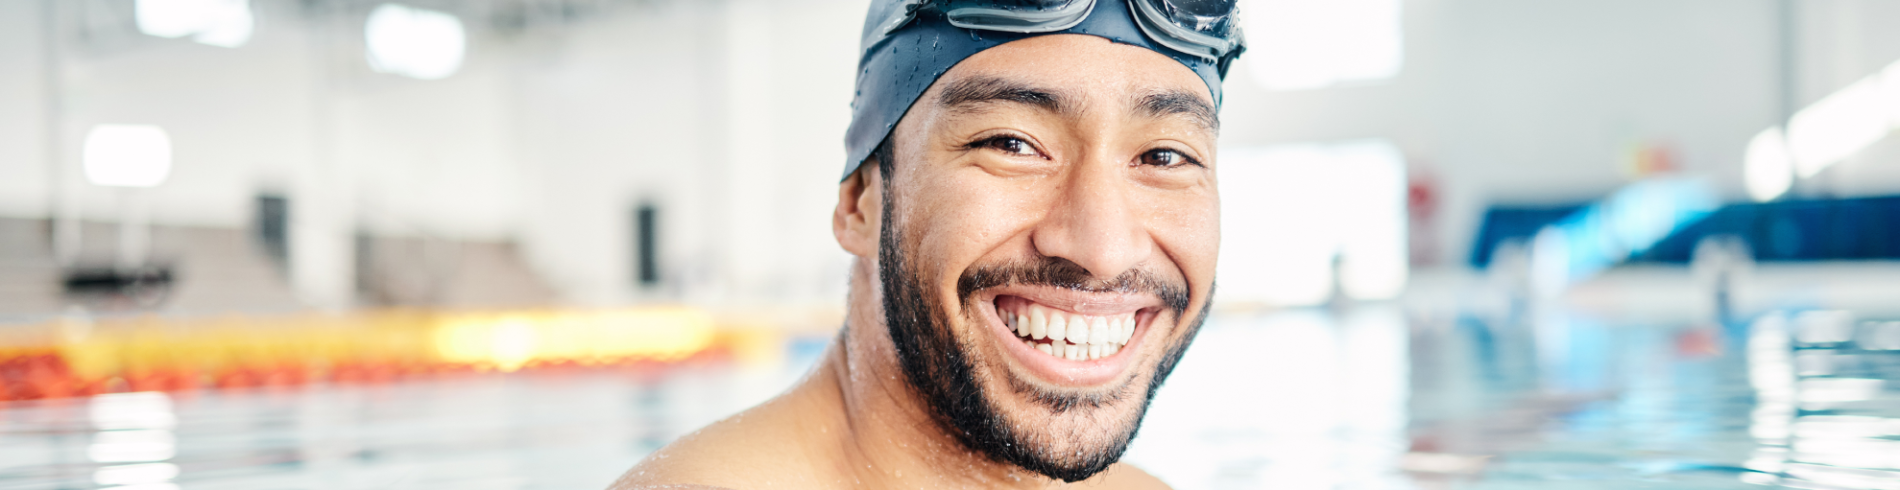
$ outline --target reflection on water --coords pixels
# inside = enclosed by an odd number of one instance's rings
[[[175,464],[167,462],[176,455],[176,437],[172,431],[177,423],[171,397],[163,393],[151,392],[104,394],[91,397],[88,404],[90,418],[95,432],[93,443],[86,449],[90,462],[105,464],[93,472],[93,482],[103,486],[130,487],[147,490],[176,489],[176,485],[170,482],[181,472]]]
[[[1758,394],[1749,432],[1761,443],[1745,466],[1760,473],[1743,475],[1744,482],[1835,488],[1900,489],[1900,395],[1885,388],[1900,376],[1900,346],[1889,341],[1900,334],[1900,322],[1870,322],[1857,325],[1850,313],[1832,312],[1806,312],[1791,318],[1779,314],[1763,317],[1754,324],[1748,339],[1749,377]]]
[[[1397,485],[1402,476],[1390,471],[1407,451],[1406,440],[1409,358],[1406,326],[1396,310],[1368,310],[1332,315],[1318,310],[1260,316],[1229,315],[1210,322],[1153,405],[1140,435],[1125,458],[1180,488],[1382,488]]]
[[[1661,325],[1613,324],[1552,312],[1527,314],[1525,319],[1411,318],[1395,307],[1223,314],[1214,319],[1161,393],[1127,458],[1181,488],[1539,488],[1900,488],[1900,322],[1868,321],[1844,312],[1783,312],[1733,324]],[[776,394],[811,366],[827,338],[792,338],[771,364],[699,362],[645,371],[534,370],[469,374],[390,383],[118,394],[0,404],[0,488],[163,490],[290,488],[599,488],[643,455],[688,431]]]
[[[1129,459],[1181,488],[1759,488],[1763,487],[1900,489],[1900,346],[1900,322],[1861,321],[1844,311],[1778,313],[1740,324],[1662,325],[1611,324],[1554,312],[1531,313],[1526,320],[1477,318],[1409,319],[1393,309],[1224,316],[1210,326],[1158,398]]]
[[[0,419],[0,488],[43,489],[120,488],[124,490],[306,488],[316,489],[395,488],[599,488],[647,452],[734,409],[756,403],[792,380],[782,370],[699,365],[648,374],[527,372],[445,378],[380,385],[309,386],[292,390],[213,390],[175,394],[139,393],[13,403]]]

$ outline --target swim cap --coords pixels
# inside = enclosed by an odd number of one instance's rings
[[[915,101],[940,77],[959,62],[979,52],[1009,42],[1035,36],[1059,34],[1085,34],[1105,38],[1113,42],[1147,48],[1181,62],[1204,80],[1218,107],[1222,97],[1221,83],[1231,63],[1243,49],[1233,50],[1216,59],[1185,53],[1159,44],[1144,34],[1127,0],[1095,0],[1092,13],[1069,29],[1039,33],[1021,33],[959,28],[951,24],[942,10],[926,1],[920,8],[918,0],[873,0],[861,36],[861,55],[853,105],[853,118],[846,135],[847,160],[843,177],[848,178],[890,133]],[[903,19],[904,10],[914,10],[913,18],[893,29],[892,19]]]

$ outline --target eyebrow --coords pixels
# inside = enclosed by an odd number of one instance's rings
[[[1184,115],[1194,120],[1212,133],[1218,133],[1220,124],[1213,107],[1199,96],[1186,91],[1168,90],[1142,96],[1136,103],[1137,108],[1143,115],[1153,118],[1159,118],[1176,115]]]
[[[1058,92],[998,77],[975,77],[953,81],[939,95],[939,104],[956,112],[967,112],[973,110],[972,106],[995,102],[1005,102],[1029,105],[1054,113],[1071,112],[1074,105]],[[1184,90],[1163,90],[1139,97],[1135,102],[1136,111],[1145,117],[1158,118],[1184,114],[1211,133],[1218,133],[1219,122],[1214,108],[1200,96]]]
[[[940,104],[954,111],[968,111],[971,106],[994,102],[1006,102],[1030,105],[1052,112],[1063,113],[1071,106],[1059,93],[1000,78],[988,77],[978,77],[954,81],[941,92],[939,99]]]

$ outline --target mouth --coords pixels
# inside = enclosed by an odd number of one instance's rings
[[[1026,346],[1046,354],[1072,361],[1087,361],[1113,356],[1130,340],[1136,327],[1136,311],[1111,316],[1087,315],[1064,311],[1028,301],[1016,301],[1017,309],[1006,308],[999,302],[998,309],[1004,323]]]
[[[1120,298],[1105,300],[1098,298],[1066,298],[1048,297],[1060,295],[1001,294],[995,297],[994,308],[998,333],[1007,343],[1006,349],[1025,367],[1051,383],[1061,385],[1097,385],[1120,377],[1133,358],[1147,323],[1152,323],[1157,305],[1140,304]]]

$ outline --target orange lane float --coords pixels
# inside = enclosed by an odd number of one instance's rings
[[[712,314],[686,306],[645,308],[590,311],[437,312],[401,311],[279,317],[231,317],[193,320],[150,317],[93,322],[68,320],[33,326],[0,328],[0,401],[57,398],[116,392],[293,386],[315,383],[373,383],[452,373],[497,372],[559,368],[615,368],[653,366],[729,356],[729,346],[756,344],[757,330],[716,329]]]

